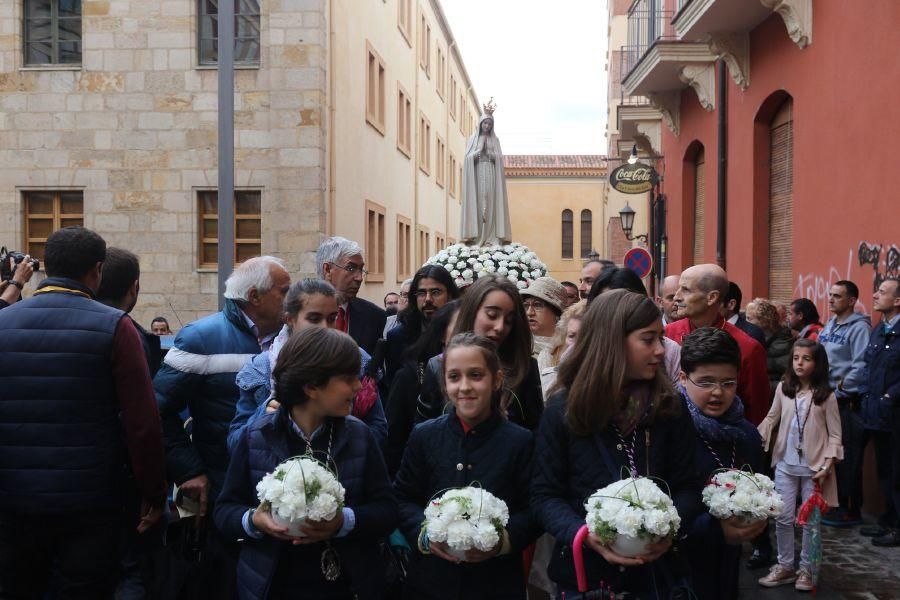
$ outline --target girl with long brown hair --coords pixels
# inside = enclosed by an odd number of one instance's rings
[[[545,530],[557,539],[548,574],[568,596],[577,588],[572,558],[572,545],[576,534],[585,522],[584,501],[595,491],[628,475],[653,477],[666,482],[660,486],[671,494],[685,530],[700,510],[700,487],[691,464],[693,446],[685,441],[693,437],[691,419],[676,398],[664,368],[663,330],[660,311],[648,297],[623,290],[613,290],[600,295],[587,308],[576,343],[560,364],[558,378],[537,432],[531,507]],[[589,582],[603,582],[617,592],[629,592],[643,598],[671,587],[673,574],[668,561],[658,561],[669,549],[673,540],[665,539],[648,546],[646,554],[633,558],[622,557],[591,534],[586,542],[592,552],[585,552],[585,567]]]
[[[501,392],[500,409],[510,420],[531,430],[536,429],[543,409],[543,398],[537,361],[532,357],[532,336],[518,288],[508,279],[501,276],[491,275],[480,278],[467,289],[460,306],[453,333],[473,332],[491,340],[496,346],[504,376],[504,385]]]

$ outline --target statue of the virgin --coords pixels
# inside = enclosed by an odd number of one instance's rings
[[[512,240],[507,199],[502,153],[499,141],[495,133],[493,113],[496,107],[491,100],[484,107],[484,113],[479,120],[477,132],[468,140],[464,162],[462,189],[461,231],[460,238],[466,243],[473,245],[507,244]]]

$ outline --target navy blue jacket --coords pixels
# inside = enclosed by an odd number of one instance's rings
[[[712,516],[705,507],[692,524],[684,548],[691,569],[694,591],[700,600],[730,600],[738,597],[738,580],[742,547],[738,545],[731,545],[726,542],[718,519]],[[693,462],[697,481],[704,485],[716,470],[722,468],[736,468],[757,473],[765,467],[760,434],[752,424],[745,419],[736,425],[744,435],[733,443],[709,440],[705,444],[695,427]],[[710,447],[716,453],[718,460],[710,451]],[[732,463],[732,451],[735,458]]]
[[[621,479],[621,467],[628,464],[628,459],[615,433],[609,428],[588,436],[576,436],[568,426],[565,413],[567,390],[562,390],[552,396],[545,410],[536,436],[531,501],[532,511],[545,530],[557,539],[548,571],[549,576],[564,589],[578,589],[573,563],[572,543],[577,532],[585,523],[584,501],[597,490]],[[635,463],[640,475],[651,475],[665,481],[668,485],[676,508],[682,521],[682,532],[689,531],[693,520],[702,510],[700,491],[701,486],[692,463],[694,455],[693,426],[687,411],[678,404],[676,415],[658,418],[648,426],[641,424],[636,432]],[[590,582],[607,581],[617,590],[623,590],[625,579],[634,580],[634,573],[623,573],[616,567],[605,562],[600,555],[586,548],[584,555],[586,571]],[[611,474],[600,450],[601,444],[614,462],[617,471]]]
[[[355,527],[346,537],[333,539],[332,544],[340,556],[342,576],[347,576],[352,590],[361,599],[382,598],[384,591],[384,572],[378,552],[378,541],[389,534],[398,524],[398,508],[381,454],[369,427],[352,416],[340,419],[328,419],[326,425],[335,427],[331,454],[341,483],[346,490],[345,505],[355,512]],[[247,510],[259,505],[255,487],[264,476],[292,455],[291,448],[299,438],[292,428],[287,412],[282,408],[256,420],[243,430],[229,466],[224,486],[214,511],[215,524],[228,540],[243,540],[237,571],[238,593],[241,600],[258,600],[267,597],[281,552],[289,543],[268,537],[259,540],[248,539],[242,525],[242,517]],[[325,453],[328,443],[325,435],[317,435],[313,441],[314,451]],[[302,598],[317,598],[321,596],[315,589],[304,589]]]
[[[895,317],[892,328],[886,328],[884,321],[875,326],[870,335],[869,343],[865,351],[866,372],[861,391],[863,395],[863,420],[866,428],[881,431],[891,431],[891,411],[893,406],[900,406],[900,317]]]
[[[740,329],[749,336],[759,342],[761,346],[766,347],[766,343],[765,334],[761,328],[748,321],[744,315],[740,314],[735,324],[736,327]]]
[[[166,460],[169,479],[178,484],[202,474],[207,474],[211,485],[211,497],[215,497],[221,488],[229,458],[226,442],[229,427],[234,415],[239,392],[235,377],[245,363],[261,351],[259,343],[245,321],[242,313],[234,301],[227,299],[224,310],[189,324],[179,332],[154,380],[154,385],[166,442]],[[192,420],[192,438],[185,432],[180,414],[185,408],[189,409]]]
[[[114,334],[125,313],[94,301],[88,289],[74,281],[63,279],[46,279],[40,287],[61,286],[75,291],[37,294],[0,312],[0,510],[21,514],[65,514],[111,510],[120,507],[127,461],[112,368]]]
[[[414,598],[459,599],[525,597],[525,584],[521,551],[537,537],[538,532],[529,509],[529,491],[532,451],[532,433],[500,417],[497,413],[466,433],[452,408],[450,413],[416,426],[410,436],[394,486],[400,505],[401,529],[413,549],[410,560],[407,590]],[[453,564],[437,557],[422,554],[417,550],[417,541],[424,519],[424,510],[430,499],[448,489],[470,485],[478,485],[506,502],[511,516],[507,527],[510,543],[510,553],[479,563]]]

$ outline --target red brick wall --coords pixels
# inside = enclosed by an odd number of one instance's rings
[[[607,254],[606,258],[613,261],[618,265],[622,264],[626,252],[632,248],[632,242],[628,241],[622,229],[620,217],[611,217],[608,222],[607,227]]]

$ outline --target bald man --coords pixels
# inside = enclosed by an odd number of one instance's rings
[[[671,323],[678,321],[681,317],[677,315],[674,297],[679,285],[680,275],[669,275],[663,281],[660,290],[660,295],[655,299],[663,314],[663,325],[665,326]]]
[[[766,351],[758,342],[736,327],[722,319],[721,308],[730,286],[726,272],[719,266],[712,264],[691,266],[681,274],[674,300],[680,320],[667,326],[665,332],[666,336],[681,344],[683,337],[699,327],[714,327],[725,330],[738,342],[741,352],[741,366],[738,379],[738,395],[744,403],[746,418],[757,426],[767,414],[771,401],[771,394],[768,381]]]

